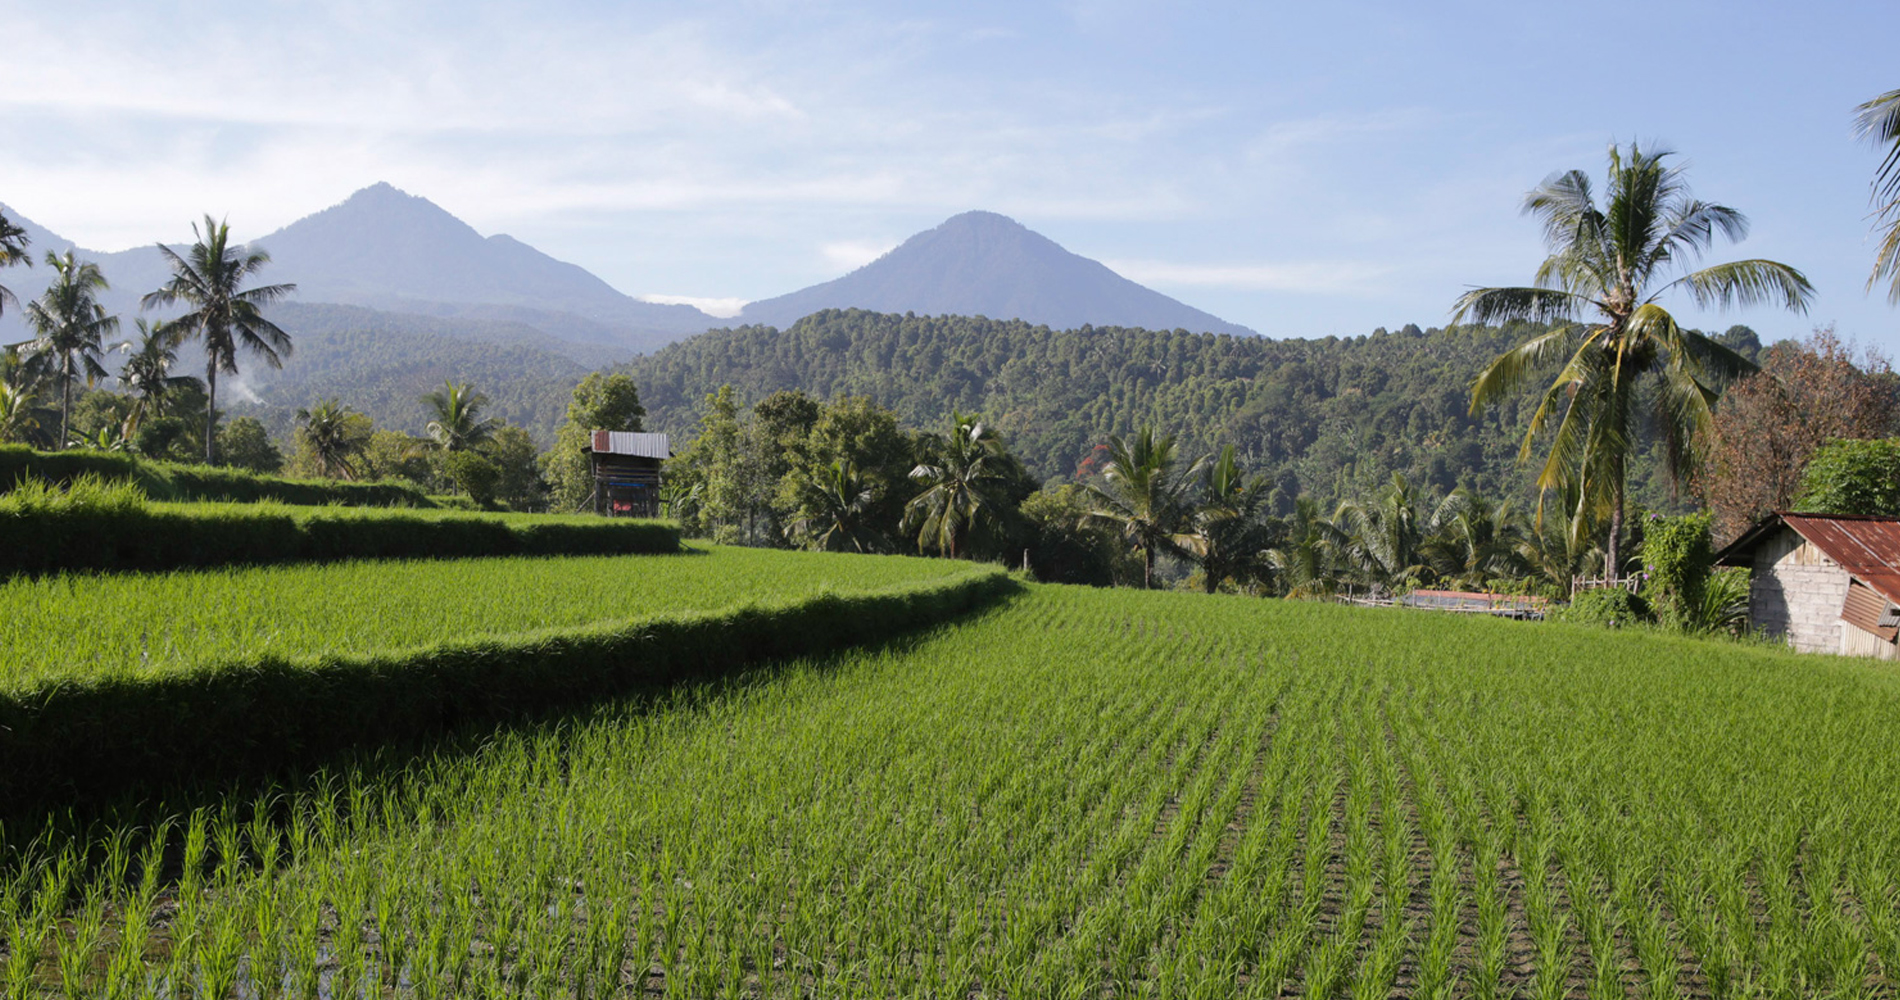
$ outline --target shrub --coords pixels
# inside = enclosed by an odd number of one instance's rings
[[[1614,628],[1654,623],[1655,617],[1648,603],[1642,596],[1620,588],[1608,588],[1586,591],[1577,595],[1561,614],[1561,620],[1570,623],[1595,625]]]
[[[1712,624],[1704,620],[1707,610],[1705,592],[1714,561],[1710,514],[1699,513],[1675,518],[1654,518],[1648,523],[1641,550],[1648,579],[1643,592],[1660,622],[1670,627],[1687,631],[1702,631]]]

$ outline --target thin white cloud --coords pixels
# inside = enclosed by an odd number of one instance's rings
[[[826,243],[819,248],[821,255],[828,265],[845,270],[854,270],[876,260],[896,247],[898,243],[860,240]]]
[[[738,316],[747,303],[746,299],[734,297],[707,297],[655,294],[639,295],[640,301],[665,305],[690,305],[716,318],[730,318]]]
[[[1378,281],[1389,273],[1389,268],[1360,261],[1319,261],[1292,263],[1238,263],[1200,264],[1145,260],[1112,260],[1103,262],[1118,274],[1144,284],[1323,294],[1361,294],[1377,291]]]

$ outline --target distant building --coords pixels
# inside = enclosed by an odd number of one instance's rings
[[[596,513],[608,516],[655,517],[659,516],[663,461],[671,457],[668,434],[659,433],[620,432],[597,430],[592,432],[587,452],[594,482],[593,506]]]
[[[1900,659],[1896,636],[1900,636],[1900,518],[1787,513],[1783,511],[1764,519],[1716,555],[1719,566],[1745,567],[1751,570],[1750,603],[1751,627],[1766,634],[1785,636],[1790,646],[1799,651]]]

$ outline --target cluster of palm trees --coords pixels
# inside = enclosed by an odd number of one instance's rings
[[[1352,591],[1393,593],[1433,585],[1473,590],[1565,589],[1603,554],[1573,545],[1564,531],[1540,531],[1508,502],[1492,503],[1462,488],[1433,503],[1400,475],[1370,497],[1346,499],[1328,516],[1315,498],[1299,497],[1289,518],[1274,517],[1269,510],[1271,490],[1264,477],[1241,472],[1232,445],[1215,454],[1184,460],[1173,436],[1145,429],[1128,438],[1111,438],[1101,484],[1088,487],[1092,522],[1112,528],[1143,554],[1143,586],[1154,587],[1157,558],[1167,556],[1198,566],[1201,586],[1210,593],[1224,587],[1248,592],[1314,598]]]
[[[8,358],[0,384],[0,440],[11,440],[34,423],[30,401],[40,390],[57,388],[61,399],[58,447],[73,445],[70,427],[72,391],[78,381],[90,386],[109,376],[102,359],[109,350],[131,354],[118,378],[135,397],[132,414],[118,432],[122,444],[169,393],[190,384],[202,388],[206,397],[204,432],[205,462],[214,462],[217,383],[220,374],[236,375],[238,350],[249,351],[276,369],[292,349],[291,337],[263,315],[263,308],[296,290],[293,284],[245,286],[271,259],[262,249],[231,245],[228,224],[206,215],[201,229],[193,223],[194,243],[182,254],[160,243],[157,248],[171,271],[165,283],[141,299],[141,309],[183,305],[185,312],[165,322],[137,321],[138,339],[108,346],[107,339],[119,331],[119,318],[108,314],[98,297],[109,285],[96,264],[80,260],[72,253],[46,252],[44,263],[55,270],[55,281],[24,309],[33,339],[5,346]],[[30,264],[25,231],[0,216],[0,265]],[[179,346],[193,339],[202,340],[207,357],[204,381],[171,375]],[[10,291],[0,286],[0,310],[18,301]]]

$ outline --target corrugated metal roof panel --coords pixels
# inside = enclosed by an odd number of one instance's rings
[[[1855,578],[1891,602],[1900,603],[1900,518],[1836,515],[1780,513],[1782,520]]]
[[[616,454],[640,457],[664,459],[671,457],[669,437],[664,433],[618,432],[597,430],[592,433],[592,452]]]
[[[1890,601],[1855,579],[1850,583],[1841,614],[1843,620],[1888,642],[1894,642],[1900,631],[1891,624],[1884,624],[1892,607]]]

